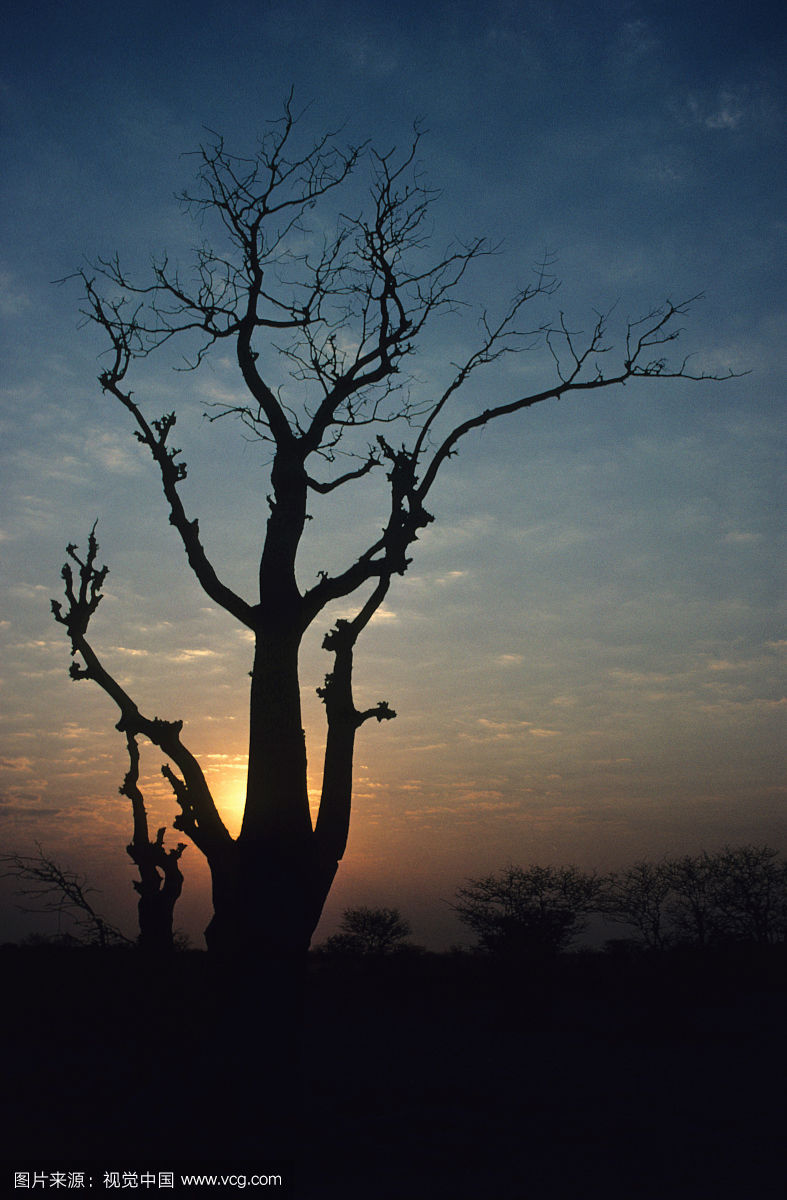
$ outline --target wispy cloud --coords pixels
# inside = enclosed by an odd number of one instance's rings
[[[219,657],[218,652],[207,648],[194,648],[190,649],[182,649],[172,654],[165,656],[167,660],[176,663],[189,663],[204,659],[216,658]]]
[[[32,760],[27,757],[19,756],[21,757],[11,758],[4,757],[0,758],[0,770],[13,771],[25,771],[29,770],[32,764]]]
[[[614,41],[613,61],[617,65],[621,64],[630,69],[636,67],[645,60],[651,58],[660,48],[659,39],[649,22],[642,18],[636,18],[623,22]]]
[[[32,305],[32,299],[30,295],[20,284],[11,272],[0,269],[0,315],[9,318],[26,314]]]
[[[390,77],[398,70],[399,62],[396,47],[389,42],[384,42],[369,35],[359,34],[343,42],[343,52],[353,71],[359,74],[364,74],[378,79]]]
[[[378,623],[382,623],[386,624],[398,621],[398,616],[396,612],[382,604],[374,614],[371,620],[371,624]]]
[[[763,539],[763,535],[756,532],[740,530],[742,531],[730,531],[724,537],[724,542],[731,545],[758,545]]]
[[[690,122],[713,131],[736,131],[745,121],[749,108],[743,97],[731,91],[723,90],[713,95],[692,93],[685,100],[685,111]]]

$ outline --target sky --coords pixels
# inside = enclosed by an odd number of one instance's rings
[[[355,805],[349,846],[316,939],[328,935],[348,904],[398,905],[411,920],[416,941],[438,948],[463,939],[449,904],[461,882],[516,862],[613,869],[636,859],[757,841],[787,849],[784,803],[784,333],[784,18],[776,4],[463,0],[386,5],[348,0],[55,4],[11,3],[1,55],[0,366],[0,589],[0,840],[5,850],[28,854],[36,843],[100,888],[99,906],[130,931],[135,926],[128,803],[117,795],[127,764],[113,706],[94,686],[70,682],[67,640],[50,615],[67,542],[84,545],[93,520],[110,573],[92,639],[144,711],[184,719],[184,741],[199,755],[228,823],[238,828],[245,766],[249,636],[199,592],[168,519],[152,465],[98,385],[100,338],[80,324],[78,287],[54,283],[103,254],[143,270],[153,254],[184,262],[201,235],[174,199],[194,178],[193,152],[211,129],[246,154],[292,87],[309,137],[337,128],[348,142],[370,138],[382,151],[407,144],[416,118],[425,130],[419,157],[435,189],[434,245],[482,234],[501,246],[467,281],[463,312],[433,328],[414,367],[414,388],[432,389],[477,335],[479,310],[499,311],[545,253],[555,254],[562,287],[540,312],[587,330],[599,310],[613,309],[611,333],[659,303],[705,293],[686,320],[681,344],[701,371],[747,373],[723,383],[645,382],[576,401],[548,402],[469,437],[429,497],[435,518],[356,651],[358,707],[388,699],[398,719],[362,727],[357,747]],[[265,455],[233,424],[205,422],[206,404],[238,393],[231,362],[221,347],[196,374],[173,373],[167,356],[141,364],[131,386],[153,416],[174,407],[189,475],[183,494],[224,577],[251,597],[266,511]],[[373,487],[331,506],[305,548],[303,579],[351,554],[365,528],[379,527]],[[324,715],[315,691],[330,663],[320,646],[327,618],[303,650],[303,693],[312,789],[318,791]],[[515,397],[540,386],[546,366],[538,355],[510,358],[467,392],[467,407]],[[193,846],[182,859],[187,881],[175,920],[197,943],[210,915],[207,870]],[[143,782],[153,825],[171,823],[176,808],[149,747]],[[52,927],[18,912],[4,883],[0,938]]]

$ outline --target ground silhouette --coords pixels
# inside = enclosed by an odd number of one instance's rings
[[[496,1198],[602,1196],[618,1198],[776,1197],[783,1182],[783,1134],[778,1090],[784,1067],[785,947],[741,947],[721,953],[565,954],[537,973],[479,955],[310,956],[304,990],[303,1032],[297,1035],[300,1071],[292,1073],[293,1045],[269,1045],[265,1061],[250,1061],[241,1031],[247,1021],[276,1019],[286,1029],[283,1013],[238,1010],[234,1025],[215,1028],[228,982],[213,971],[211,955],[189,951],[146,971],[133,951],[3,949],[7,999],[3,1054],[5,1143],[19,1169],[59,1159],[174,1164],[189,1172],[220,1161],[235,1171],[282,1163],[298,1197],[492,1196]]]

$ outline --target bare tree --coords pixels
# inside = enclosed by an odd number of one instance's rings
[[[54,914],[57,918],[59,936],[73,936],[79,942],[104,947],[115,945],[133,945],[132,940],[99,914],[88,897],[97,890],[89,885],[84,876],[64,866],[45,852],[41,845],[37,843],[37,852],[34,856],[11,853],[0,855],[0,874],[20,881],[16,892],[24,899],[18,906],[22,911],[41,914]],[[62,927],[65,918],[66,928]]]
[[[667,911],[673,941],[703,948],[718,942],[723,935],[723,924],[717,901],[717,895],[719,882],[714,856],[704,852],[697,855],[685,855],[667,861],[666,870],[669,892]]]
[[[513,865],[496,874],[469,881],[457,891],[457,902],[452,906],[462,922],[477,935],[481,949],[511,957],[550,957],[567,948],[585,926],[584,915],[598,909],[602,883],[595,875],[585,873],[574,867],[531,866],[524,868]]]
[[[385,700],[366,710],[355,707],[352,661],[358,640],[387,595],[393,577],[407,572],[410,548],[433,518],[426,505],[439,472],[471,432],[553,398],[584,397],[640,379],[705,379],[682,359],[671,365],[666,356],[693,301],[669,302],[628,323],[617,354],[608,341],[607,316],[595,315],[586,334],[575,329],[564,315],[527,317],[536,302],[550,299],[558,288],[547,261],[498,313],[482,312],[476,343],[437,386],[417,385],[405,371],[429,322],[458,309],[461,282],[475,262],[495,249],[480,237],[433,253],[432,210],[437,194],[426,185],[417,162],[419,130],[403,152],[340,145],[334,133],[302,145],[291,97],[249,157],[236,156],[216,135],[199,149],[196,190],[183,194],[183,206],[200,221],[204,238],[187,272],[161,258],[145,281],[136,282],[113,256],[78,272],[85,293],[84,315],[106,338],[108,361],[99,378],[102,391],[117,402],[158,468],[169,515],[197,580],[208,596],[254,635],[246,802],[240,834],[234,839],[223,823],[199,764],[181,739],[182,721],[145,716],[104,665],[86,634],[91,605],[78,617],[62,617],[81,665],[71,673],[97,682],[120,708],[120,727],[130,738],[145,737],[168,758],[164,769],[180,810],[173,823],[206,856],[212,873],[214,914],[206,934],[210,948],[288,953],[306,949],[346,846],[350,817],[354,744],[360,726],[396,716]],[[247,599],[219,576],[201,540],[199,522],[187,513],[179,488],[188,469],[171,440],[176,414],[150,417],[128,383],[133,364],[176,339],[182,343],[187,364],[196,369],[214,347],[232,346],[246,398],[223,407],[268,448],[270,464],[267,525],[260,545],[258,593]],[[385,476],[388,491],[379,531],[351,561],[307,587],[298,584],[297,564],[309,503],[339,489],[353,489],[372,474]],[[353,616],[335,622],[322,643],[333,661],[320,692],[328,722],[319,812],[314,826],[310,817],[298,660],[303,635],[336,600],[355,604]],[[470,415],[456,404],[461,387],[505,356],[540,346],[554,372],[550,384],[532,394],[495,397]],[[362,167],[370,170],[366,202],[340,199]],[[84,561],[88,588],[100,588],[102,574],[91,551]]]
[[[671,888],[671,872],[667,861],[653,863],[641,859],[628,867],[609,876],[603,887],[600,909],[608,919],[631,926],[636,930],[645,946],[659,951],[666,946],[669,935],[668,926],[667,903]]]
[[[787,940],[787,862],[773,846],[727,846],[715,856],[720,878],[716,894],[716,902],[734,934],[740,938],[766,946]]]
[[[602,910],[608,918],[632,926],[648,948],[657,949],[680,945],[703,949],[742,942],[770,945],[784,940],[787,935],[787,865],[776,849],[763,845],[744,845],[736,847],[727,846],[715,853],[705,852],[669,858],[653,863],[643,860],[610,876],[602,893]]]
[[[671,942],[700,949],[723,946],[738,942],[768,945],[783,940],[787,931],[787,866],[775,848],[750,844],[668,859],[664,865],[669,889],[666,905],[666,914]]]

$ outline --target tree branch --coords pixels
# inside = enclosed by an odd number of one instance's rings
[[[323,640],[323,647],[334,654],[334,666],[317,692],[325,704],[328,726],[324,762],[322,792],[314,836],[320,853],[330,860],[339,861],[343,856],[349,831],[352,794],[352,766],[356,731],[367,720],[374,718],[379,722],[395,718],[396,714],[386,701],[381,701],[373,708],[363,711],[355,709],[352,688],[353,653],[357,639],[381,604],[387,592],[390,581],[390,576],[379,580],[372,593],[352,620],[339,620]]]
[[[85,666],[72,662],[70,673],[74,680],[91,679],[114,701],[121,713],[116,728],[127,735],[127,741],[141,734],[162,750],[179,768],[185,781],[184,795],[176,794],[184,813],[173,822],[176,828],[182,828],[204,852],[227,843],[231,838],[219,815],[199,764],[179,739],[183,722],[145,717],[119,683],[104,667],[86,636],[89,622],[102,598],[101,589],[109,568],[95,566],[98,549],[94,526],[88,538],[88,550],[84,560],[79,557],[74,545],[67,546],[68,557],[79,566],[79,587],[75,590],[73,569],[67,561],[61,570],[68,606],[65,612],[60,602],[51,600],[54,618],[66,628],[71,644],[72,658],[80,656]]]
[[[336,490],[348,482],[361,478],[367,474],[381,463],[381,459],[371,450],[369,456],[357,470],[347,472],[334,480],[325,482],[319,481],[307,476],[308,486],[313,490],[324,495]]]
[[[167,445],[168,437],[176,422],[175,413],[168,413],[149,424],[129,391],[124,391],[120,385],[129,363],[121,344],[117,343],[113,366],[99,377],[102,388],[116,397],[133,418],[136,424],[135,436],[142,444],[147,446],[159,468],[164,492],[170,511],[170,522],[180,535],[189,564],[206,594],[247,627],[255,628],[255,620],[253,608],[219,579],[200,542],[198,521],[187,518],[177,487],[187,474],[185,463],[178,460],[181,451]]]
[[[115,944],[132,945],[132,940],[98,914],[86,896],[95,889],[87,886],[85,878],[64,867],[46,854],[38,842],[36,856],[26,856],[14,853],[0,855],[1,875],[22,880],[24,885],[17,889],[18,894],[34,901],[33,908],[20,904],[20,910],[35,913],[55,913],[60,917],[65,914],[74,922],[77,928],[86,932],[89,940],[103,946]]]
[[[548,399],[558,399],[575,392],[584,392],[623,385],[632,378],[650,378],[718,381],[739,376],[732,370],[721,376],[704,372],[696,374],[689,371],[686,357],[678,367],[670,367],[665,357],[645,359],[653,348],[669,344],[679,338],[681,329],[669,327],[676,316],[684,315],[702,295],[698,295],[676,304],[668,302],[627,326],[625,359],[617,371],[605,375],[598,364],[597,356],[611,352],[604,342],[606,331],[606,315],[599,315],[591,336],[584,348],[577,345],[577,335],[568,330],[562,314],[558,328],[547,331],[546,341],[557,367],[558,381],[554,386],[529,396],[491,407],[460,423],[445,437],[429,461],[416,494],[421,501],[426,497],[442,464],[455,453],[455,446],[466,434],[499,418],[536,405]],[[588,377],[585,369],[593,359],[593,373]],[[421,437],[418,448],[424,445]]]

